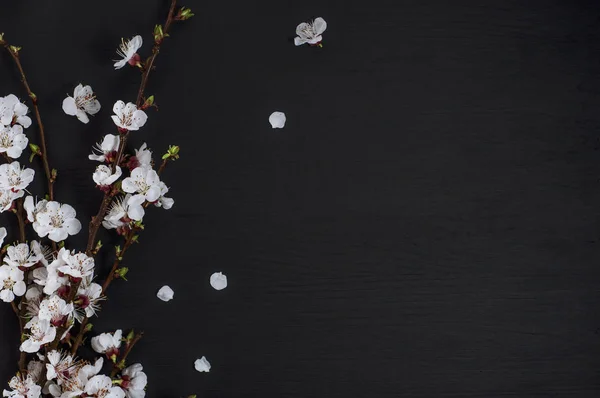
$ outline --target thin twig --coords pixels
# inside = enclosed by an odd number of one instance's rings
[[[36,120],[38,124],[41,147],[41,156],[44,170],[46,175],[48,188],[48,192],[50,200],[54,200],[53,186],[55,178],[52,175],[51,169],[49,165],[44,128],[38,106],[37,96],[33,92],[30,87],[20,60],[18,50],[15,50],[15,46],[10,46],[7,42],[3,41],[4,46],[14,61],[21,76],[21,80],[27,92],[30,99],[31,99]]]
[[[119,372],[125,368],[127,358],[134,346],[143,336],[143,332],[137,332],[134,337],[130,343],[126,345],[126,348],[121,358],[114,366],[109,377],[113,377]]]

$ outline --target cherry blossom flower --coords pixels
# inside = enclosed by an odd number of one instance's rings
[[[39,257],[39,262],[46,267],[50,262],[54,260],[53,253],[52,249],[48,246],[42,245],[37,241],[33,240],[31,243],[31,249],[34,254]]]
[[[142,195],[134,195],[128,194],[123,197],[115,199],[101,224],[107,229],[118,229],[128,224],[132,220],[141,221],[145,213],[144,209],[142,205],[145,201],[145,197]]]
[[[115,69],[120,69],[128,63],[134,67],[139,61],[139,55],[137,55],[137,52],[141,47],[143,43],[143,38],[139,35],[137,35],[132,38],[133,39],[127,40],[122,39],[121,43],[116,53],[123,59],[116,61],[114,65]]]
[[[227,287],[227,279],[226,275],[225,275],[220,272],[216,272],[211,275],[210,279],[210,283],[212,287],[216,290],[222,290]]]
[[[64,261],[64,265],[59,266],[57,270],[64,274],[77,279],[87,277],[93,275],[94,267],[94,258],[87,256],[84,252],[70,254],[72,253],[68,250],[62,248],[59,252],[58,256]]]
[[[74,360],[72,356],[62,352],[54,350],[47,354],[46,372],[46,376],[47,380],[51,380],[58,379],[61,384],[66,381],[70,378],[71,374],[75,373]]]
[[[101,334],[91,339],[91,345],[94,351],[100,354],[105,354],[109,358],[114,355],[118,355],[118,350],[121,346],[122,330],[116,330],[114,334],[106,333]]]
[[[30,210],[31,216],[34,220],[32,225],[37,234],[41,237],[47,236],[53,241],[58,242],[67,238],[67,236],[77,234],[81,229],[81,223],[76,218],[76,212],[73,207],[67,204],[61,204],[52,200],[41,204],[39,203],[32,209],[33,202],[31,200],[27,206],[28,219],[30,219]]]
[[[196,360],[194,364],[195,368],[198,372],[209,372],[211,368],[210,362],[207,360],[205,356],[201,357],[201,358]]]
[[[3,265],[0,268],[0,299],[5,302],[12,302],[15,298],[15,296],[23,296],[26,291],[26,285],[24,281],[24,273],[17,266]]]
[[[160,180],[158,174],[152,169],[148,167],[138,167],[131,172],[131,176],[122,180],[122,188],[125,193],[136,193],[141,195],[149,202],[153,202],[159,199],[161,192]]]
[[[169,286],[165,285],[158,290],[157,296],[161,301],[167,302],[173,299],[174,295],[174,292]]]
[[[135,104],[131,103],[126,104],[120,100],[114,104],[113,109],[114,115],[111,116],[114,122],[120,129],[130,131],[140,130],[139,128],[143,127],[147,120],[147,116],[145,112],[137,108]]]
[[[110,167],[105,165],[98,165],[93,175],[93,179],[96,184],[101,188],[107,189],[117,180],[122,176],[122,169],[117,165],[114,174]]]
[[[28,268],[38,263],[42,259],[41,255],[34,253],[27,243],[20,243],[20,244],[9,246],[7,250],[7,256],[4,257],[4,261],[7,265],[17,267]]]
[[[63,100],[62,107],[63,111],[68,115],[73,116],[77,116],[78,119],[86,125],[89,121],[87,114],[94,115],[99,112],[101,106],[93,92],[92,88],[88,85],[84,86],[80,84],[75,87],[73,97],[68,96]]]
[[[36,384],[32,376],[28,373],[26,376],[22,374],[18,374],[11,379],[8,384],[13,391],[3,390],[3,397],[22,398],[37,398],[41,397],[41,392],[42,388]]]
[[[161,207],[167,210],[171,209],[174,203],[174,199],[167,197],[164,196],[169,190],[165,183],[161,181],[158,185],[161,191],[160,190],[160,195],[159,199],[153,204],[157,207]]]
[[[89,278],[85,278],[79,288],[75,301],[76,306],[76,311],[74,315],[77,321],[81,322],[84,316],[90,318],[95,315],[100,309],[99,302],[106,298],[102,295],[102,287],[98,284],[89,282]]]
[[[29,353],[36,353],[41,347],[43,345],[53,341],[56,336],[56,328],[52,326],[49,320],[42,320],[37,317],[33,317],[25,326],[25,328],[30,330],[26,340],[20,345],[20,350]]]
[[[42,300],[39,306],[39,311],[38,316],[40,320],[49,320],[53,326],[60,326],[73,311],[74,307],[72,303],[66,304],[68,303],[57,295],[51,295],[49,298]]]
[[[0,227],[0,247],[1,247],[3,243],[6,236],[7,236],[7,232],[5,227]]]
[[[32,123],[31,119],[27,116],[28,108],[25,104],[20,102],[18,98],[13,94],[8,95],[8,96],[0,98],[0,123],[5,126],[16,124],[18,124],[27,129]]]
[[[12,190],[13,192],[17,192],[26,188],[33,180],[35,173],[36,172],[32,169],[21,167],[18,161],[11,162],[0,165],[0,189],[5,190]]]
[[[107,376],[103,375],[96,375],[87,382],[84,390],[87,397],[104,398],[125,398],[125,392],[118,386],[113,386],[111,378]]]
[[[143,372],[143,368],[141,364],[137,363],[128,367],[122,371],[121,382],[120,386],[125,392],[127,398],[145,398],[145,390],[147,383],[147,375]]]
[[[11,209],[13,205],[13,201],[23,196],[25,192],[23,190],[16,192],[9,190],[0,189],[0,213]]]
[[[139,150],[135,149],[135,156],[130,157],[127,163],[127,167],[132,170],[138,167],[152,167],[152,152],[147,148],[147,144],[143,143]]]
[[[274,128],[283,128],[285,124],[286,120],[286,117],[284,113],[276,111],[272,113],[269,117],[269,121],[273,129]]]
[[[297,47],[306,43],[312,46],[319,45],[319,47],[322,40],[322,33],[326,30],[327,26],[326,21],[322,18],[318,17],[312,22],[304,22],[298,25],[296,29],[296,34],[299,36],[295,38],[294,42]]]
[[[16,124],[12,126],[0,126],[0,153],[6,153],[9,157],[14,159],[20,157],[24,149],[27,148],[28,139],[24,133],[22,126]]]
[[[93,151],[97,153],[89,154],[88,159],[103,162],[112,162],[115,157],[116,157],[120,142],[120,137],[115,135],[107,134],[102,141],[98,143],[94,146]]]

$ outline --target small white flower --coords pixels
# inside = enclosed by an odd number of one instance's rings
[[[132,171],[130,177],[126,178],[122,181],[122,189],[127,193],[137,193],[143,195],[148,202],[154,202],[159,199],[162,190],[160,184],[160,180],[158,174],[152,169],[148,167],[138,167]]]
[[[197,359],[194,363],[195,369],[199,372],[209,372],[211,368],[211,366],[209,362],[206,358],[205,356],[204,356],[199,359]]]
[[[41,397],[41,392],[42,388],[36,384],[32,376],[28,372],[27,376],[19,374],[11,379],[8,384],[13,391],[3,390],[3,397],[20,398],[37,398]]]
[[[152,163],[152,152],[148,149],[147,148],[147,144],[143,143],[139,150],[135,149],[135,159],[136,157],[138,163],[137,167],[151,167]]]
[[[61,384],[69,379],[71,375],[76,370],[72,367],[74,362],[72,356],[66,353],[62,353],[56,350],[53,350],[47,354],[46,372],[46,376],[47,380],[53,380],[57,378]]]
[[[106,354],[109,356],[117,352],[119,347],[121,346],[122,330],[118,329],[120,330],[116,330],[114,334],[106,333],[101,334],[91,339],[91,345],[94,351],[101,354]]]
[[[145,196],[140,194],[136,195],[127,194],[123,197],[115,199],[101,224],[107,229],[117,229],[122,227],[129,223],[131,220],[138,221],[142,220],[145,213],[143,206],[142,206],[145,201]]]
[[[7,236],[7,232],[5,227],[0,227],[0,247],[1,247],[3,243],[6,236]]]
[[[32,123],[31,119],[27,116],[28,108],[25,104],[20,102],[18,98],[15,95],[11,94],[0,99],[0,124],[7,126],[14,124],[20,124],[24,128],[28,128]]]
[[[298,25],[296,29],[296,34],[299,36],[295,38],[294,42],[297,47],[303,44],[307,43],[312,46],[319,45],[322,40],[322,33],[327,29],[327,24],[324,19],[319,17],[312,22],[304,22]]]
[[[15,159],[20,157],[24,149],[27,148],[28,139],[23,132],[23,127],[17,124],[10,126],[0,126],[0,153],[6,153],[11,158]]]
[[[163,196],[170,190],[162,180],[159,184],[160,190],[161,190],[159,199],[153,204],[157,207],[161,207],[167,210],[171,209],[174,203],[174,199]]]
[[[273,129],[274,128],[283,128],[285,124],[286,120],[286,117],[284,113],[276,111],[271,114],[269,118],[269,121]]]
[[[107,134],[103,139],[103,141],[98,143],[93,147],[93,151],[97,153],[89,154],[88,159],[103,162],[110,162],[117,154],[120,142],[120,138],[115,135]]]
[[[39,311],[38,316],[40,320],[49,320],[53,326],[57,326],[61,325],[65,319],[73,312],[74,308],[72,303],[67,304],[66,301],[61,298],[57,295],[53,295],[48,298],[43,300],[42,300],[39,306]]]
[[[13,192],[17,192],[26,188],[33,180],[35,173],[33,169],[26,168],[22,168],[17,160],[9,164],[7,163],[0,165],[0,189],[5,190],[12,190]]]
[[[77,306],[75,314],[75,317],[80,323],[83,319],[84,315],[89,318],[96,315],[100,308],[99,302],[106,298],[102,295],[102,287],[96,283],[88,283],[89,279],[84,279],[85,283],[81,284],[78,290],[76,301]]]
[[[101,105],[94,94],[92,89],[89,85],[85,86],[80,84],[74,89],[74,93],[73,97],[68,96],[63,100],[62,107],[63,111],[68,115],[75,116],[82,122],[86,124],[90,121],[87,115],[95,115],[101,109]]]
[[[120,167],[116,166],[115,172],[113,173],[110,167],[105,165],[98,165],[93,175],[93,179],[97,186],[103,187],[111,185],[122,176],[122,171]]]
[[[141,47],[143,43],[142,37],[139,35],[135,35],[132,39],[128,40],[123,39],[116,53],[123,59],[117,61],[114,65],[115,69],[120,69],[124,66],[131,61],[135,61],[137,52]]]
[[[17,192],[15,192],[9,189],[9,190],[0,189],[0,213],[8,210],[12,208],[13,202],[24,195],[25,191],[21,190]]]
[[[210,283],[212,287],[216,290],[222,290],[227,287],[227,279],[226,275],[225,275],[220,272],[216,272],[211,275],[210,279]]]
[[[2,265],[0,268],[0,299],[5,302],[12,302],[16,296],[23,296],[26,291],[26,286],[24,280],[24,273],[18,267],[6,265]]]
[[[118,386],[113,386],[111,378],[107,376],[103,375],[97,375],[89,379],[87,383],[84,390],[87,397],[104,398],[125,398],[125,392]]]
[[[64,274],[60,273],[58,269],[68,264],[63,260],[64,252],[68,250],[63,248],[59,252],[57,258],[46,267],[37,268],[33,272],[34,282],[39,285],[44,286],[43,291],[45,294],[50,295],[54,293],[62,286],[68,284],[68,277]]]
[[[167,302],[173,299],[174,295],[174,291],[168,286],[166,285],[162,287],[161,287],[157,294],[157,297],[161,300]]]
[[[125,391],[127,398],[145,398],[145,388],[147,384],[147,375],[143,372],[143,368],[141,364],[137,363],[128,367],[122,371],[122,382],[121,386]]]
[[[27,339],[20,345],[20,350],[29,353],[36,353],[41,347],[43,345],[53,341],[56,336],[56,328],[52,326],[49,320],[41,320],[37,317],[33,317],[25,326],[25,329],[30,329]]]
[[[36,212],[32,211],[32,217],[34,221],[32,225],[37,234],[41,237],[47,236],[56,243],[65,239],[70,235],[76,235],[81,229],[81,223],[76,218],[76,212],[73,207],[67,204],[61,204],[52,200],[44,204],[42,208],[35,207]],[[31,209],[32,202],[27,206]],[[28,220],[29,218],[29,209],[28,211]]]
[[[92,276],[94,269],[94,258],[88,256],[83,252],[71,254],[69,250],[62,248],[59,252],[58,256],[64,261],[64,265],[59,266],[57,270],[64,274],[72,276],[74,278],[82,278]]]
[[[27,243],[20,243],[20,244],[9,246],[7,250],[7,256],[4,257],[4,262],[10,266],[28,268],[36,264],[43,258],[41,255],[34,253]]]
[[[147,116],[145,112],[137,108],[135,104],[131,103],[126,104],[122,101],[119,100],[114,104],[113,109],[114,115],[111,116],[115,124],[120,128],[125,130],[134,131],[144,126],[147,120]]]

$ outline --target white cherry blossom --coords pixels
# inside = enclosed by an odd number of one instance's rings
[[[73,207],[67,204],[63,204],[53,201],[49,201],[42,205],[39,202],[32,211],[32,201],[30,201],[26,209],[28,213],[28,220],[31,209],[31,215],[34,220],[32,225],[37,234],[41,237],[47,236],[52,240],[56,242],[62,241],[70,235],[76,235],[81,229],[81,223],[76,218],[76,212]],[[41,207],[38,209],[38,204]]]
[[[28,139],[23,132],[23,127],[17,124],[10,126],[0,126],[0,153],[6,153],[11,158],[15,159],[20,157],[24,149],[27,148]]]
[[[145,201],[145,197],[142,195],[134,195],[128,194],[123,197],[115,199],[101,224],[107,229],[117,229],[129,224],[130,220],[141,221],[145,213],[144,209],[142,205]]]
[[[7,126],[15,124],[18,124],[27,129],[32,123],[31,119],[27,116],[28,108],[24,103],[20,102],[18,98],[13,94],[11,94],[5,97],[0,97],[0,124]]]
[[[69,315],[73,312],[74,308],[73,303],[68,303],[57,295],[53,295],[48,298],[42,300],[39,306],[38,318],[42,320],[49,320],[53,326],[60,326]]]
[[[43,345],[53,341],[56,336],[56,328],[52,326],[49,320],[42,320],[37,317],[33,317],[25,326],[25,329],[29,329],[28,338],[20,345],[20,350],[29,353],[36,353],[41,347]]]
[[[127,398],[144,398],[146,394],[145,395],[145,390],[147,383],[147,375],[143,371],[143,366],[139,362],[128,367],[122,371],[121,380],[122,378],[121,388],[124,389]]]
[[[7,250],[7,254],[4,258],[4,263],[10,266],[28,268],[36,264],[42,260],[43,256],[34,252],[27,243],[20,243],[16,245],[9,246]]]
[[[62,353],[56,350],[53,350],[47,354],[46,372],[46,376],[47,380],[51,380],[58,379],[61,384],[70,379],[71,373],[75,373],[76,368],[73,367],[74,361],[73,357],[66,353]]]
[[[18,199],[24,195],[25,191],[21,190],[17,192],[15,192],[9,189],[8,190],[0,189],[0,213],[8,210],[12,208],[14,200]]]
[[[60,288],[68,283],[68,278],[64,273],[59,272],[59,268],[66,265],[66,262],[63,258],[63,254],[66,249],[62,248],[59,252],[57,258],[46,267],[38,268],[33,271],[34,282],[43,287],[43,292],[48,295],[55,293]]]
[[[201,357],[201,358],[196,360],[194,364],[195,368],[198,372],[209,372],[211,368],[210,362],[207,360],[205,356]]]
[[[122,330],[116,330],[114,334],[108,333],[104,333],[92,338],[91,341],[91,345],[94,351],[101,354],[105,354],[110,357],[110,355],[117,353],[120,346],[121,346]]]
[[[91,160],[103,162],[110,162],[116,157],[120,142],[120,137],[110,134],[106,134],[102,141],[102,142],[97,143],[93,148],[94,153],[87,156]]]
[[[139,60],[139,56],[136,57],[138,49],[142,47],[143,42],[143,38],[139,35],[135,35],[132,39],[128,40],[122,39],[121,43],[116,53],[123,59],[116,61],[114,65],[115,69],[120,69],[128,63],[136,62],[136,59]],[[135,66],[135,63],[132,64]]]
[[[121,129],[131,131],[139,130],[139,128],[143,127],[147,120],[147,116],[145,112],[137,108],[135,104],[131,103],[126,104],[122,101],[119,100],[114,104],[113,109],[114,115],[111,116],[115,124]]]
[[[159,199],[162,190],[160,184],[160,180],[158,174],[152,169],[148,167],[138,167],[132,171],[130,177],[126,178],[122,181],[122,188],[125,193],[136,193],[142,195],[149,202],[154,202]]]
[[[285,124],[286,120],[286,114],[282,112],[277,111],[272,113],[269,117],[269,121],[273,129],[274,128],[283,128]]]
[[[52,248],[41,244],[37,241],[33,240],[31,243],[31,249],[34,254],[38,257],[43,266],[48,266],[49,263],[54,260]]]
[[[15,296],[23,296],[26,291],[26,285],[24,281],[24,273],[17,266],[3,265],[0,268],[0,299],[5,302],[12,302],[15,298]]]
[[[86,282],[82,283],[79,287],[75,302],[77,306],[74,316],[80,322],[82,321],[84,316],[90,318],[96,315],[100,309],[99,302],[106,298],[102,295],[102,287],[98,284],[89,282],[88,278],[83,280]]]
[[[326,22],[323,18],[319,17],[311,22],[304,22],[299,24],[296,29],[296,34],[299,36],[295,38],[294,42],[297,47],[306,43],[312,46],[319,45],[322,40],[322,33],[326,30],[327,26]]]
[[[63,111],[68,115],[73,116],[77,116],[78,120],[86,124],[89,122],[88,114],[91,115],[98,113],[101,108],[100,104],[93,92],[92,88],[88,85],[84,86],[80,84],[75,87],[73,97],[68,96],[63,100],[62,107]]]
[[[110,167],[105,165],[98,165],[93,175],[93,179],[97,186],[103,187],[107,187],[111,186],[114,182],[120,178],[122,174],[122,169],[117,165],[114,174]]]
[[[96,375],[87,381],[84,391],[86,397],[105,398],[125,398],[125,392],[118,386],[113,386],[111,378],[107,376],[103,375]]]
[[[73,254],[68,250],[62,248],[58,255],[64,262],[64,265],[59,266],[57,270],[68,276],[69,275],[74,278],[84,278],[93,275],[94,267],[95,265],[93,257],[88,256],[82,252]]]
[[[18,161],[11,162],[0,165],[0,189],[5,190],[12,190],[13,192],[17,192],[26,188],[33,180],[35,173],[33,169],[21,167]]]
[[[147,148],[147,144],[143,143],[140,148],[139,150],[135,149],[135,159],[136,157],[138,163],[137,167],[151,167],[152,165],[152,151],[148,149]]]
[[[171,209],[174,203],[174,199],[167,197],[163,196],[170,190],[162,180],[159,184],[160,190],[161,190],[159,199],[153,204],[157,207],[161,207],[167,210]]]
[[[42,388],[36,384],[32,375],[28,373],[26,376],[22,374],[12,377],[8,384],[12,391],[7,390],[3,390],[3,397],[18,398],[37,398],[41,397],[41,392]]]

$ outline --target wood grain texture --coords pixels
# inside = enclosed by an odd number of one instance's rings
[[[177,203],[171,211],[150,211],[141,244],[129,252],[130,283],[115,283],[94,328],[97,332],[134,327],[146,332],[130,358],[142,362],[150,380],[148,397],[168,398],[197,393],[199,397],[520,397],[596,397],[600,391],[599,241],[600,191],[600,4],[595,1],[444,1],[428,0],[207,2],[188,0],[197,17],[174,30],[160,55],[148,92],[156,95],[160,112],[150,112],[148,124],[131,138],[133,148],[145,141],[159,154],[170,144],[180,144],[182,158],[163,175]],[[0,30],[24,48],[22,57],[46,124],[52,165],[60,170],[56,197],[75,206],[85,226],[102,198],[90,178],[95,165],[84,156],[101,135],[112,131],[111,108],[116,99],[134,100],[139,79],[134,70],[112,71],[111,60],[120,37],[143,33],[149,50],[150,31],[167,10],[160,0],[36,2],[27,0],[1,5]],[[93,86],[104,109],[86,126],[60,112],[61,101],[79,81]],[[16,359],[17,326],[8,305],[0,307],[0,377],[8,381]],[[318,15],[328,20],[323,49],[293,47],[295,25]],[[23,93],[7,56],[1,55],[0,94]],[[227,274],[230,287],[218,293],[209,286],[209,276],[217,270]],[[271,130],[267,116],[276,109],[287,113],[286,129]],[[213,366],[209,374],[196,373],[192,362],[205,354]],[[154,294],[165,283],[176,291],[171,303],[160,302]],[[85,236],[73,238],[73,247],[84,248]]]

